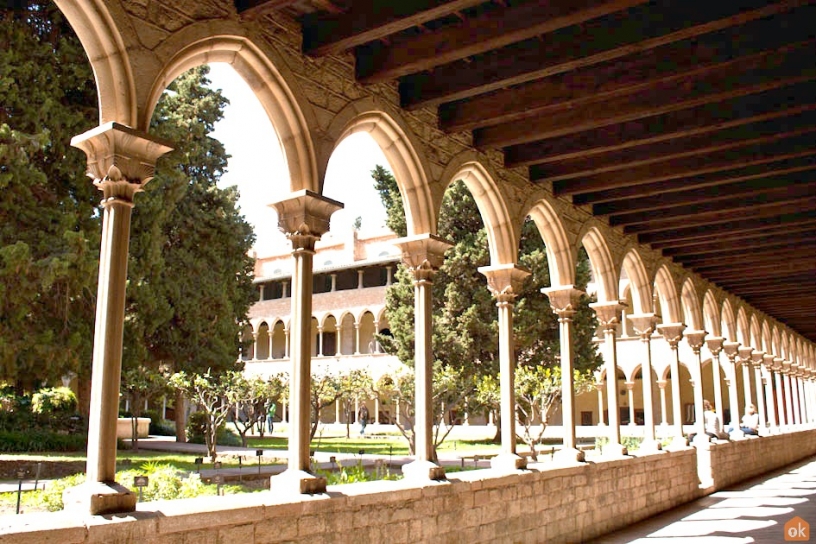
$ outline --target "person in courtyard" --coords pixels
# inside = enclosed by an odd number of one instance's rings
[[[712,439],[718,439],[722,437],[719,418],[708,400],[703,400],[704,414],[704,422],[705,434],[709,436]],[[696,433],[691,433],[688,437],[690,442],[694,440]]]
[[[751,435],[758,436],[759,421],[759,417],[756,411],[756,408],[754,404],[748,404],[746,411],[742,418],[740,429],[745,435]]]
[[[274,418],[276,411],[276,404],[273,402],[269,402],[267,408],[267,418],[268,428],[270,435],[273,431]]]
[[[368,422],[369,414],[367,407],[363,404],[359,410],[358,417],[360,425],[360,436],[364,435],[365,429]]]

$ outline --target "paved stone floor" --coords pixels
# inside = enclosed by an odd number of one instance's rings
[[[640,544],[721,544],[797,542],[816,542],[816,537],[810,536],[810,532],[803,533],[802,523],[797,520],[789,524],[797,516],[812,529],[816,529],[816,457],[708,496],[594,541],[595,544],[635,543]],[[791,537],[786,537],[786,529],[791,531]]]

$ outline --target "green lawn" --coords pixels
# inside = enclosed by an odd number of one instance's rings
[[[352,453],[356,454],[362,449],[367,454],[392,455],[404,456],[409,454],[408,444],[404,437],[395,435],[374,435],[363,438],[353,435],[348,439],[341,437],[315,437],[311,444],[313,450],[323,452]],[[455,440],[444,442],[437,451],[444,452],[498,451],[499,445],[486,441]],[[264,438],[249,438],[248,446],[252,448],[287,449],[288,439],[281,437],[266,437]]]
[[[145,451],[135,452],[127,450],[120,450],[117,454],[117,470],[122,470],[127,468],[139,468],[143,463],[151,462],[160,464],[165,463],[170,464],[180,470],[188,471],[195,471],[197,467],[194,463],[196,456],[192,455],[161,452]],[[86,461],[86,452],[77,452],[75,453],[49,453],[27,454],[13,454],[1,455],[0,459],[23,461],[28,461],[34,464],[38,461],[48,460],[55,461]],[[239,466],[237,458],[229,456],[219,458],[224,468]],[[205,455],[203,468],[212,468]],[[127,461],[130,461],[130,467],[128,465]]]

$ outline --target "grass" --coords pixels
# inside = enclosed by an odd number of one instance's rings
[[[132,468],[137,468],[146,462],[165,463],[172,465],[179,470],[190,472],[195,471],[197,467],[194,462],[197,456],[173,453],[146,451],[135,452],[128,450],[120,450],[117,454],[117,470],[128,468],[128,459]],[[86,461],[86,452],[77,452],[75,453],[50,453],[28,454],[10,454],[0,456],[0,460],[28,461],[32,463],[45,460],[54,461]],[[236,457],[226,456],[218,459],[222,462],[223,468],[240,466]],[[201,467],[205,469],[212,468],[207,456],[203,456],[205,462]]]
[[[362,438],[354,435],[349,438],[333,436],[329,437],[316,436],[312,441],[311,446],[314,451],[357,454],[360,450],[364,450],[366,454],[409,456],[408,444],[405,438],[400,435],[388,434],[376,434]],[[447,453],[456,452],[467,454],[474,451],[499,451],[500,446],[489,441],[479,440],[448,440],[439,446],[438,451]],[[283,437],[266,437],[264,438],[249,438],[248,447],[255,448],[278,449],[283,450],[287,448],[288,440]]]

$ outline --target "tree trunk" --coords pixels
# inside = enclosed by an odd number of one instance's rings
[[[175,415],[176,441],[183,443],[187,441],[186,432],[185,402],[186,402],[182,391],[178,390],[175,393]]]

